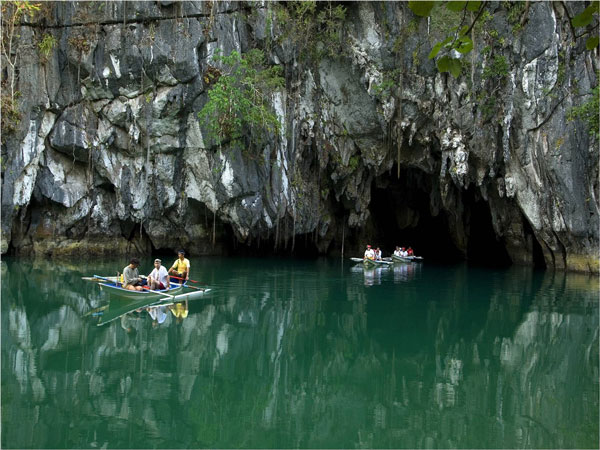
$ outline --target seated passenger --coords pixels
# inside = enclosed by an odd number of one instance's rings
[[[375,258],[375,253],[373,249],[372,250],[371,245],[367,245],[367,248],[364,254],[364,258],[362,259],[367,259],[374,260]]]
[[[139,268],[139,259],[135,258],[130,259],[130,264],[123,269],[123,288],[130,290],[142,291],[143,282],[139,275],[138,266]]]
[[[168,273],[177,277],[180,279],[179,282],[183,283],[189,279],[190,265],[189,259],[185,258],[185,252],[182,250],[178,250],[178,258],[173,264]]]
[[[151,290],[158,290],[168,289],[170,286],[168,273],[165,267],[161,263],[161,259],[155,259],[154,264],[154,268],[152,272],[148,275],[148,284]]]

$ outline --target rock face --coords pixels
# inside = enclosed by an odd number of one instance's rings
[[[491,5],[485,27],[474,28],[475,49],[466,58],[466,68],[458,80],[438,71],[427,55],[442,30],[438,20],[418,20],[404,3],[347,3],[338,54],[304,58],[306,47],[322,49],[331,43],[289,37],[290,22],[283,21],[286,4],[221,2],[62,2],[48,6],[49,13],[24,23],[20,28],[18,84],[21,120],[17,131],[2,134],[2,252],[66,255],[81,249],[101,254],[147,252],[185,247],[191,254],[216,254],[247,247],[294,251],[297,237],[320,253],[338,252],[346,238],[346,249],[358,250],[367,239],[381,239],[383,219],[395,238],[414,230],[442,228],[455,252],[470,259],[480,243],[492,242],[514,262],[597,272],[599,235],[598,147],[583,122],[566,120],[571,108],[584,102],[597,84],[598,52],[586,52],[584,40],[574,40],[569,20],[584,4],[532,3],[516,21],[501,4]],[[270,100],[284,130],[250,158],[244,152],[209,147],[198,112],[207,101],[209,89],[203,77],[216,50],[244,52],[256,46],[264,50],[270,63],[281,65],[287,82]],[[35,44],[48,32],[58,43],[44,60]],[[374,206],[377,194],[386,191],[393,202],[383,209]]]

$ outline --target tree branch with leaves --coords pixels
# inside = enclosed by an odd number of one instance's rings
[[[205,73],[204,80],[209,86],[208,101],[197,115],[203,121],[208,132],[208,139],[218,146],[227,143],[233,147],[243,147],[244,136],[254,140],[253,144],[261,144],[280,131],[280,123],[271,106],[272,95],[284,85],[281,66],[267,66],[263,52],[258,49],[253,49],[243,55],[235,51],[227,56],[216,53],[212,60],[223,68],[219,69],[211,66]]]

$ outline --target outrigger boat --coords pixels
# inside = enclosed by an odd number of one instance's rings
[[[145,289],[140,291],[124,289],[118,282],[108,282],[99,284],[101,290],[120,297],[131,299],[144,299],[147,301],[155,301],[172,298],[183,291],[184,285],[177,283],[170,282],[171,287],[169,289],[159,290],[153,290]]]
[[[170,282],[173,287],[169,289],[152,291],[148,289],[141,291],[134,291],[125,289],[118,284],[116,277],[104,277],[96,275],[92,277],[84,277],[85,280],[98,282],[100,289],[110,294],[110,298],[109,303],[101,308],[102,312],[90,312],[90,315],[100,315],[100,322],[96,325],[100,326],[113,321],[124,315],[139,309],[156,306],[168,306],[178,302],[189,300],[194,300],[202,297],[212,289],[208,288],[198,288],[177,283]],[[193,291],[183,292],[185,288],[194,290]]]
[[[359,258],[351,257],[353,258],[349,258],[354,262],[361,263],[366,267],[371,267],[388,266],[392,264],[390,261],[376,260],[367,259]]]
[[[392,255],[390,259],[394,262],[416,262],[421,261],[425,258],[418,256],[405,256],[407,257],[402,256]]]

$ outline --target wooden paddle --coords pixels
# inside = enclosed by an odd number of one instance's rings
[[[169,275],[170,277],[181,280],[185,280],[183,278],[175,276],[176,275]],[[198,281],[189,279],[187,281],[191,282],[198,283]]]
[[[105,281],[110,283],[114,283],[112,282],[114,281],[108,278],[96,275],[93,275],[93,279],[95,279]]]
[[[197,290],[204,291],[207,289],[205,288],[200,288],[192,286],[185,285],[184,287]]]

